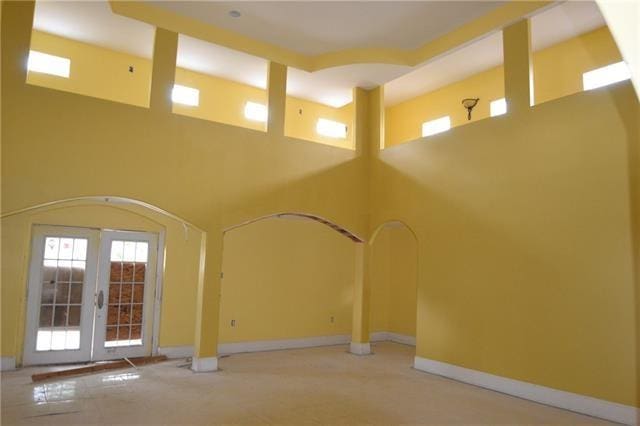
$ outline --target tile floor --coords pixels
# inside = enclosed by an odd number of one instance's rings
[[[33,384],[29,376],[46,368],[29,368],[1,374],[1,425],[42,424],[184,424],[454,424],[606,424],[601,420],[542,405],[417,371],[411,368],[415,348],[392,343],[373,344],[375,355],[359,357],[349,354],[344,346],[340,346],[234,355],[220,359],[220,372],[196,374],[179,366],[185,360],[174,360],[151,366]]]

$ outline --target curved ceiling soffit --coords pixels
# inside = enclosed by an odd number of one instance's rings
[[[419,65],[498,30],[520,19],[531,15],[551,6],[557,2],[550,0],[520,2],[513,1],[492,11],[481,17],[413,50],[382,48],[357,48],[315,55],[306,55],[269,43],[258,40],[190,18],[141,2],[125,2],[114,0],[109,0],[112,11],[117,14],[148,23],[148,24],[216,44],[285,65],[310,72],[345,65],[372,63],[411,66]]]

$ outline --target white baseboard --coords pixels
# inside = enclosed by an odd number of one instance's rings
[[[271,340],[218,344],[218,353],[222,355],[238,353],[253,352],[313,347],[346,344],[350,343],[350,335],[336,335],[334,336],[325,336],[305,338],[280,340]],[[370,342],[390,341],[403,344],[415,346],[415,337],[389,332],[373,332],[370,337]],[[183,358],[192,357],[194,353],[194,346],[187,345],[185,346],[180,346],[158,347],[158,354],[165,355],[169,358]]]
[[[373,352],[371,352],[371,347],[369,342],[365,343],[350,342],[350,351],[352,354],[359,355],[369,355]]]
[[[222,355],[249,352],[256,352],[276,350],[302,348],[346,344],[350,342],[351,335],[336,335],[334,336],[324,336],[282,340],[270,340],[234,343],[226,343],[218,345],[218,353]]]
[[[192,363],[191,370],[195,372],[212,372],[218,370],[218,361],[217,357],[210,357],[202,358],[192,357]]]
[[[173,346],[171,347],[158,347],[158,355],[165,355],[169,358],[183,358],[192,357],[194,353],[194,346]]]
[[[377,332],[371,333],[370,338],[370,342],[392,341],[393,342],[412,346],[416,346],[416,339],[414,336],[410,336],[392,332],[381,331],[383,332]]]
[[[15,357],[8,357],[2,356],[4,357],[0,357],[0,371],[8,371],[15,370],[16,368],[16,361]]]
[[[560,390],[508,378],[416,356],[414,365],[416,369],[496,391],[556,407],[624,424],[635,425],[639,419],[639,410],[634,407]]]

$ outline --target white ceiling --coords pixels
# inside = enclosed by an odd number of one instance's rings
[[[417,66],[410,72],[390,82],[385,85],[385,103],[388,107],[421,94],[426,93],[502,64],[503,60],[502,32],[497,32],[450,53],[445,56]],[[563,3],[540,13],[531,18],[531,30],[532,46],[534,51],[542,49],[567,39],[603,26],[605,22],[595,2],[587,1],[576,1]]]
[[[392,47],[413,48],[495,7],[497,2],[320,2],[316,3],[302,2],[158,2],[161,7],[180,10],[184,13],[200,12],[200,19],[308,54],[317,53],[352,47]],[[325,69],[313,73],[289,68],[287,94],[336,107],[351,103],[353,87],[371,88],[385,83],[385,103],[391,105],[462,79],[502,63],[502,40],[499,32],[437,59],[415,67],[381,64],[358,64]],[[39,30],[151,59],[153,47],[154,28],[147,24],[114,14],[105,0],[89,1],[37,1],[34,27]],[[189,37],[180,35],[177,66],[262,88],[266,88],[267,60]],[[532,18],[532,42],[536,50],[604,25],[604,21],[595,2],[566,2]],[[227,15],[230,9],[240,10],[243,16],[234,19]]]
[[[292,1],[288,2],[258,1],[215,2],[191,1],[149,1],[155,6],[256,39],[271,43],[303,54],[314,55],[345,49],[383,47],[390,48],[413,49],[433,39],[483,15],[504,3],[499,1],[379,1],[371,2],[343,1]],[[236,19],[228,15],[234,9],[242,15]]]
[[[34,19],[34,28],[41,31],[80,41],[147,58],[152,57],[155,28],[151,25],[112,13],[109,4],[105,1],[67,1],[37,0]]]

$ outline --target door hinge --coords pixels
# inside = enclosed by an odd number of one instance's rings
[[[221,272],[220,275],[220,279],[224,279],[224,272]]]

